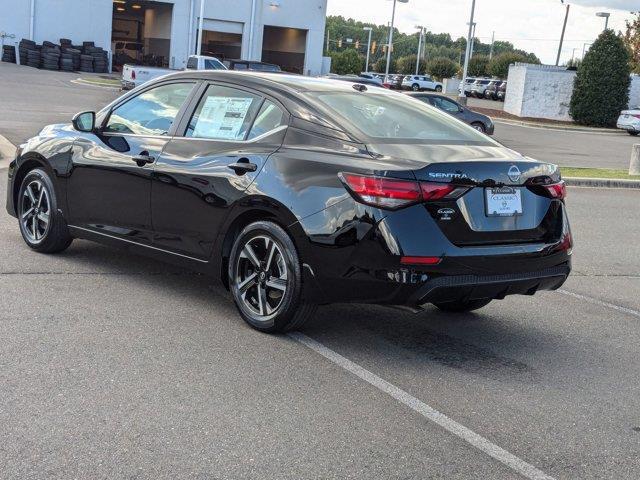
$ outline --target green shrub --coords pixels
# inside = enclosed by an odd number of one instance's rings
[[[473,77],[479,77],[488,76],[488,70],[489,60],[488,56],[484,55],[475,55],[470,59],[468,69],[468,76]]]
[[[506,52],[495,56],[490,61],[488,65],[488,72],[490,76],[502,79],[506,79],[508,75],[509,66],[515,63],[522,62],[527,62],[527,56],[513,52]]]
[[[364,60],[355,49],[348,49],[341,52],[338,52],[331,55],[332,59],[332,67],[331,65],[332,72],[340,75],[353,74],[358,74],[362,72],[364,67]]]
[[[437,79],[440,80],[453,77],[458,73],[459,68],[458,64],[448,58],[442,57],[432,59],[428,62],[426,68],[426,72]]]
[[[610,29],[604,31],[598,38],[591,47],[578,68],[570,105],[570,114],[576,123],[599,127],[614,127],[620,111],[626,108],[629,100],[628,94],[630,83],[630,56],[621,38]]]
[[[397,59],[395,73],[406,74],[414,74],[416,69],[417,55],[408,55]],[[425,71],[425,65],[424,61],[420,61],[419,72],[422,75]]]

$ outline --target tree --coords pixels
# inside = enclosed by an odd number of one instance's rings
[[[634,73],[640,74],[640,12],[633,12],[635,18],[631,21],[626,20],[626,31],[624,37],[624,42],[630,52],[631,58],[631,67]]]
[[[488,65],[488,72],[491,76],[503,79],[506,79],[508,75],[509,65],[519,62],[527,63],[527,59],[523,54],[512,52],[504,52],[492,58]]]
[[[417,55],[409,55],[397,59],[395,72],[403,74],[414,74],[416,69]],[[425,73],[425,64],[422,59],[419,66],[419,73]]]
[[[348,49],[341,52],[334,53],[331,55],[332,59],[332,71],[340,75],[351,74],[358,74],[362,72],[364,65],[363,59],[355,49]]]
[[[456,75],[459,69],[458,64],[447,58],[439,57],[440,58],[435,58],[428,62],[426,68],[427,73],[439,80],[446,78],[450,78]]]
[[[586,54],[577,72],[574,84],[574,88],[570,104],[570,114],[577,123],[599,127],[607,127],[614,126],[621,110],[626,109],[629,99],[628,94],[630,83],[630,55],[621,37],[615,34],[613,30],[608,29],[602,32]]]
[[[488,56],[484,55],[474,55],[469,62],[468,71],[468,75],[472,77],[482,77],[488,75],[488,70],[489,60]]]
[[[386,56],[382,56],[379,60],[375,62],[374,67],[374,71],[380,73],[385,73],[386,69]],[[396,60],[392,57],[391,60],[389,72],[392,73],[396,72],[397,68],[397,64]]]

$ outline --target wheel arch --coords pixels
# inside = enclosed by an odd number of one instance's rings
[[[45,170],[50,176],[53,182],[56,196],[60,199],[60,192],[57,184],[54,180],[54,172],[52,168],[43,156],[34,152],[32,152],[22,157],[18,167],[15,172],[14,176],[12,196],[14,204],[14,208],[17,210],[19,192],[22,182],[28,173],[34,169],[41,168]]]

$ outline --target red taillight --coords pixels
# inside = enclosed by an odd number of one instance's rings
[[[440,257],[432,257],[410,256],[403,256],[400,260],[401,264],[406,265],[436,265],[440,263],[441,259]]]
[[[135,80],[136,79],[136,75],[135,71],[136,70],[132,71],[131,76],[132,80]]]
[[[551,198],[556,199],[563,200],[566,196],[566,184],[562,181],[555,184],[548,185],[544,185],[544,188],[548,194]]]
[[[468,187],[461,187],[444,183],[419,182],[411,180],[405,180],[382,177],[368,176],[340,172],[339,176],[348,188],[354,194],[364,203],[384,208],[395,209],[417,202],[457,198],[467,191]]]
[[[636,118],[640,119],[640,114],[632,114],[631,116],[635,117]]]

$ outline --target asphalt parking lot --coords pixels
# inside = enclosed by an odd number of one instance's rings
[[[640,248],[640,191],[569,188],[568,204],[575,241],[573,275],[561,291],[497,301],[476,313],[452,316],[430,308],[418,315],[380,307],[341,305],[322,308],[299,336],[267,336],[249,329],[239,318],[226,292],[213,286],[207,277],[84,241],[76,241],[66,253],[50,256],[33,253],[23,243],[15,220],[0,209],[0,462],[3,478],[393,478],[492,479],[525,478],[634,479],[640,477]],[[114,95],[110,92],[71,94],[61,82],[58,95],[78,95],[74,101],[58,101],[50,108],[26,103],[26,121],[12,131],[6,115],[0,116],[0,133],[14,139],[65,108],[90,108],[98,95]],[[5,199],[6,182],[0,182],[0,198]]]

